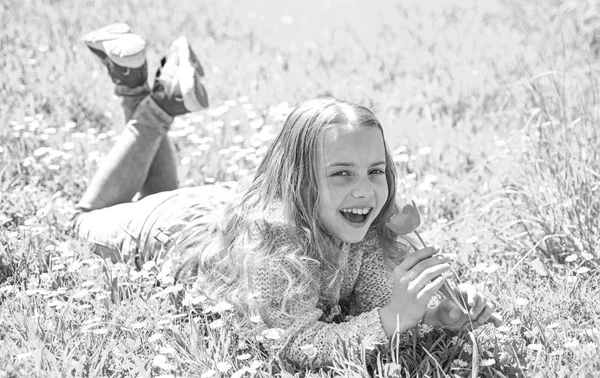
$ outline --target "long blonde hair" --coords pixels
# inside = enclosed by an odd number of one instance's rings
[[[330,280],[337,278],[337,255],[330,252],[334,246],[331,238],[321,223],[318,214],[319,192],[317,177],[317,152],[322,144],[325,129],[331,125],[343,125],[352,124],[377,128],[383,133],[382,126],[369,109],[352,103],[331,98],[308,100],[298,105],[287,118],[279,134],[271,145],[258,168],[250,185],[242,196],[228,205],[210,236],[204,232],[190,235],[176,247],[183,251],[193,249],[193,254],[179,272],[178,277],[191,276],[207,296],[218,299],[227,299],[243,315],[248,314],[248,295],[252,293],[252,272],[257,269],[270,269],[280,275],[287,284],[281,290],[281,295],[285,298],[304,295],[318,284],[315,275],[317,268],[331,273]],[[398,210],[394,199],[396,191],[396,175],[395,166],[386,143],[385,152],[388,197],[380,213],[371,225],[370,231],[375,232],[388,259],[396,262],[401,251],[394,235],[385,225],[386,221]]]

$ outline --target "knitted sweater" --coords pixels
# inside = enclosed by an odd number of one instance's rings
[[[360,356],[361,344],[368,349],[376,345],[388,345],[388,339],[383,329],[379,313],[380,307],[387,305],[391,297],[393,282],[393,268],[385,261],[383,251],[377,236],[371,230],[362,242],[353,244],[343,243],[340,248],[333,247],[332,253],[337,254],[341,276],[331,287],[326,279],[321,280],[321,287],[319,291],[299,298],[282,298],[281,288],[286,286],[286,279],[274,268],[257,269],[252,276],[253,285],[260,295],[258,310],[266,327],[283,330],[280,358],[298,365],[304,365],[308,361],[311,366],[331,365],[337,355],[342,349],[342,344],[356,356]],[[288,241],[286,234],[282,232],[274,238],[273,249]],[[251,239],[261,237],[259,233],[253,233]],[[319,271],[322,277],[327,273]]]

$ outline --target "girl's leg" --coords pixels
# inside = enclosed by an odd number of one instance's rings
[[[160,108],[150,96],[146,96],[137,107],[120,138],[109,153],[92,179],[86,191],[76,207],[86,211],[102,208],[129,201],[140,191],[147,179],[151,164],[173,119],[170,115]]]
[[[168,56],[162,59],[150,97],[144,96],[147,91],[146,77],[145,44],[141,37],[129,34],[128,25],[114,24],[88,34],[84,39],[89,48],[103,61],[116,85],[115,93],[123,97],[123,107],[126,118],[131,117],[122,135],[92,180],[87,190],[77,206],[80,210],[88,211],[130,201],[136,193],[142,191],[146,194],[177,188],[176,168],[174,150],[166,134],[174,116],[200,110],[208,106],[207,94],[201,82],[203,70],[185,37],[178,38],[171,46]]]
[[[175,148],[170,138],[166,135],[162,139],[152,162],[146,179],[142,186],[140,193],[142,197],[161,192],[175,189],[179,186],[178,171]]]
[[[150,166],[146,179],[141,188],[140,193],[142,197],[152,194],[175,189],[178,187],[177,163],[175,149],[173,144],[168,135],[164,135],[161,141]],[[138,95],[134,96],[124,96],[122,100],[122,106],[124,113],[126,124],[130,121],[136,108],[145,96],[143,95]]]

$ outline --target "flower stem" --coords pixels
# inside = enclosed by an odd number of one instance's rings
[[[462,300],[459,300],[456,295],[456,291],[452,287],[445,279],[443,285],[440,289],[440,292],[445,296],[453,301],[459,308],[464,314],[468,315],[468,311]],[[425,242],[417,230],[413,231],[421,243],[424,248],[428,247]]]

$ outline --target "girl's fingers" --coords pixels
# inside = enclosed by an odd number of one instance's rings
[[[406,257],[402,263],[398,265],[396,269],[400,269],[404,271],[408,271],[412,269],[416,265],[422,261],[432,256],[437,253],[436,249],[432,247],[427,247],[413,253]]]
[[[485,298],[481,297],[482,296],[477,295],[475,305],[471,305],[471,301],[469,298],[468,301],[469,307],[471,307],[470,311],[469,309],[469,314],[472,319],[477,319],[482,313],[482,312],[486,307],[486,302]]]
[[[492,324],[496,327],[500,327],[502,325],[503,321],[502,316],[496,313],[493,313],[487,321],[487,322]]]
[[[492,303],[488,302],[486,302],[483,310],[476,318],[477,323],[481,325],[485,324],[488,320],[494,313],[495,307]]]
[[[423,289],[432,281],[436,279],[444,273],[450,270],[450,265],[446,263],[439,263],[425,269],[413,280],[409,286],[410,289],[411,287],[419,289],[419,291]]]
[[[432,281],[426,284],[423,288],[417,295],[417,300],[428,300],[439,291],[439,289],[443,284],[445,280],[443,276],[440,276]]]
[[[467,296],[467,303],[471,308],[475,307],[478,303],[479,298],[479,294],[474,286],[469,285],[465,290],[465,292]]]
[[[416,264],[410,271],[416,276],[417,276],[423,273],[429,269],[440,266],[447,266],[449,271],[450,267],[447,259],[440,257],[434,256],[421,261]]]

